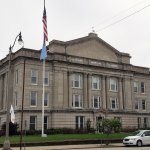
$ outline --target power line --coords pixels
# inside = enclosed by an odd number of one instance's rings
[[[96,32],[101,31],[108,28],[109,27],[118,23],[134,15],[135,14],[140,12],[150,6],[150,4],[138,10],[127,16],[126,16],[123,18],[112,23],[98,30],[96,30]]]
[[[94,27],[104,24],[105,22],[109,22],[108,21],[113,19],[116,18],[116,17],[121,15],[121,14],[130,10],[137,6],[142,4],[143,3],[145,3],[145,1],[143,2],[143,0],[135,4],[128,8],[121,11],[115,15],[113,16],[108,18],[101,22],[96,25],[92,26]]]
[[[146,1],[143,2],[143,0],[133,5],[128,8],[121,11],[115,15],[106,19],[103,21],[102,21],[96,25],[93,26],[89,28],[85,29],[85,31],[83,31],[83,32],[76,35],[77,36],[81,34],[86,32],[86,31],[90,29],[94,30],[94,28],[107,22],[110,20],[111,20],[123,13],[128,11],[129,10],[130,10],[135,7],[142,4],[143,3],[148,2]],[[96,31],[100,31],[105,29],[104,28],[108,27],[107,28],[112,25],[117,23],[133,15],[136,13],[140,12],[139,11],[143,10],[143,8],[139,10],[130,15],[127,16],[113,23],[108,25],[105,27],[104,27]],[[146,5],[145,7],[147,7]]]

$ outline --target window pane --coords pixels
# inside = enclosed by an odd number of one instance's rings
[[[144,82],[141,82],[141,93],[145,93],[145,86]]]
[[[80,88],[81,88],[82,76],[79,74],[74,74],[73,77],[72,82],[73,80],[73,87]]]
[[[45,75],[44,81],[45,85],[48,85],[49,83],[49,72],[47,71],[46,70]]]
[[[73,99],[72,106],[75,107],[82,107],[83,105],[82,95],[73,95]]]
[[[48,106],[48,100],[49,94],[46,92],[44,96],[44,106]]]
[[[96,108],[100,108],[100,97],[98,96],[93,96],[93,107]]]
[[[48,117],[46,116],[44,116],[44,129],[48,129]]]
[[[100,80],[99,82],[99,77],[94,76],[96,77],[94,77],[93,75],[92,80],[92,88],[95,89],[99,89],[99,84]]]
[[[110,78],[110,90],[115,91],[117,91],[117,80],[112,78]]]
[[[135,100],[135,109],[138,110],[139,108],[139,101],[137,100]]]
[[[36,84],[37,84],[37,70],[31,70],[31,83]]]
[[[30,116],[30,130],[35,130],[36,128],[36,116]]]
[[[138,82],[134,82],[134,92],[138,92]]]
[[[146,108],[146,101],[144,100],[142,100],[142,109],[145,110]]]
[[[111,109],[118,109],[119,108],[118,99],[115,97],[110,97],[111,107]]]
[[[37,94],[36,92],[31,92],[31,106],[36,106],[36,102]]]

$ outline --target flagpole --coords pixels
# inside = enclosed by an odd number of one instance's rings
[[[45,60],[47,57],[46,42],[47,40],[48,42],[48,38],[47,25],[46,13],[45,4],[45,0],[44,0],[44,4],[43,19],[42,18],[43,26],[43,32],[44,30],[43,34],[44,32],[43,37],[44,35],[43,42],[43,47],[42,47],[40,59],[43,59],[43,87],[42,102],[42,129],[41,136],[43,137],[47,137],[46,133],[45,135],[44,132],[44,105],[45,91]]]
[[[44,137],[47,137],[46,133],[45,135],[44,132],[44,103],[45,89],[45,59],[43,59],[43,88],[42,101],[42,135],[40,136]]]

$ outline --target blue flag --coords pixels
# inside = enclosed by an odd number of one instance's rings
[[[47,52],[45,43],[44,42],[41,52],[40,60],[41,59],[45,60],[47,57]]]

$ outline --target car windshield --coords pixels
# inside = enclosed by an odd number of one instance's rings
[[[137,131],[135,132],[134,132],[130,135],[135,136],[139,136],[143,133],[141,131]]]

